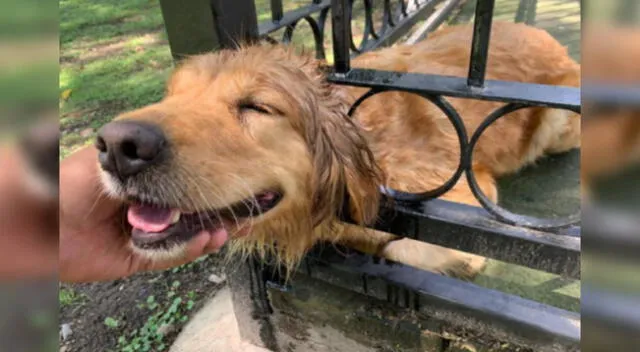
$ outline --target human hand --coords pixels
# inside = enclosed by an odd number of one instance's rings
[[[168,269],[192,261],[203,255],[218,251],[224,244],[224,239],[202,232],[189,241],[182,258],[170,260],[152,260],[137,253],[130,247],[130,238],[126,224],[125,203],[108,197],[102,191],[98,172],[97,151],[93,148],[86,148],[66,158],[60,166],[60,281],[72,282],[100,281],[117,279],[143,271]]]

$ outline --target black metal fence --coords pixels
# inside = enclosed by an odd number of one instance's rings
[[[285,29],[280,42],[290,43],[300,22],[306,22],[312,30],[317,58],[326,58],[324,46],[327,21],[331,21],[333,44],[333,66],[328,69],[328,80],[334,84],[364,87],[371,89],[351,107],[351,115],[366,98],[388,91],[404,91],[420,95],[440,108],[447,116],[458,134],[461,154],[458,168],[449,180],[436,189],[420,194],[408,193],[382,187],[381,192],[392,201],[382,209],[380,221],[374,226],[383,231],[575,279],[580,279],[580,213],[563,218],[546,219],[516,214],[493,203],[480,190],[471,166],[474,148],[482,134],[495,121],[512,112],[529,107],[550,107],[581,112],[580,90],[576,88],[490,80],[485,78],[495,0],[477,0],[469,73],[466,78],[352,68],[349,60],[359,53],[394,43],[420,20],[427,20],[408,41],[414,42],[439,26],[463,1],[457,0],[383,0],[383,24],[375,29],[372,13],[373,0],[364,0],[365,29],[360,44],[356,46],[351,30],[353,0],[314,0],[308,5],[286,13],[281,0],[271,0],[271,19],[258,24],[254,0],[214,0],[179,4],[171,0],[161,0],[174,57],[224,47],[232,47],[238,42],[262,40],[278,42],[273,36],[278,30]],[[318,279],[326,279],[327,267],[348,274],[352,279],[332,280],[333,284],[419,310],[428,307],[430,312],[448,312],[459,323],[467,317],[470,324],[480,331],[494,330],[498,338],[514,339],[523,345],[542,350],[576,350],[580,339],[579,314],[415,269],[398,264],[391,265],[355,252],[346,257],[327,248],[307,256],[302,274]],[[459,114],[446,99],[450,97],[484,100],[505,103],[491,114],[470,137]],[[483,208],[478,208],[435,199],[451,189],[463,175]],[[259,264],[252,275],[258,281],[251,290],[261,291],[252,300],[265,300],[265,282],[275,288],[280,280]],[[536,2],[523,0],[517,14],[516,21],[526,21]],[[379,278],[387,283],[382,290],[374,289]],[[269,311],[267,301],[259,305],[266,315]]]

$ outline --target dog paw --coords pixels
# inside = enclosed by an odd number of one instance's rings
[[[466,281],[473,281],[485,268],[488,260],[486,258],[474,255],[470,255],[466,258],[462,259],[456,261],[443,269],[442,274],[451,277]]]
[[[469,281],[473,280],[485,267],[487,259],[483,257],[451,249],[413,240],[406,238],[394,241],[388,243],[379,254],[387,259],[420,269]]]

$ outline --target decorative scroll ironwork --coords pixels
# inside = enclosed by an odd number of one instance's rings
[[[382,0],[383,11],[381,28],[377,30],[374,21],[373,0],[361,0],[364,8],[364,29],[360,44],[356,45],[352,31],[354,3],[360,0],[329,0],[319,1],[285,14],[281,14],[282,2],[277,0],[271,0],[272,20],[259,25],[259,32],[262,38],[271,42],[278,42],[269,35],[280,29],[285,29],[280,42],[290,44],[300,21],[307,22],[313,33],[316,55],[320,60],[325,58],[324,42],[327,17],[332,13],[334,56],[334,74],[330,79],[333,83],[373,87],[371,91],[357,101],[351,109],[350,114],[366,99],[381,92],[393,90],[411,91],[424,97],[440,108],[450,120],[459,137],[460,157],[459,166],[450,179],[437,188],[416,195],[382,187],[383,194],[397,201],[410,202],[419,202],[439,197],[452,188],[462,175],[466,174],[470,187],[481,205],[496,218],[508,224],[538,229],[553,230],[577,224],[580,217],[579,213],[560,219],[540,219],[513,213],[491,202],[478,187],[471,165],[473,149],[482,132],[500,117],[516,110],[534,106],[558,107],[580,112],[579,90],[575,88],[522,84],[510,82],[493,82],[483,90],[472,89],[485,87],[486,59],[488,52],[494,1],[479,1],[476,8],[475,33],[472,45],[472,57],[466,84],[450,81],[456,85],[442,86],[443,80],[430,81],[427,75],[415,75],[420,84],[402,84],[407,75],[395,76],[391,73],[368,70],[369,79],[363,74],[356,79],[352,79],[360,70],[352,70],[349,63],[351,57],[397,38],[388,39],[401,24],[415,22],[415,18],[422,18],[433,10],[442,1],[397,0],[398,5],[393,12],[392,0]],[[449,96],[503,101],[509,104],[490,115],[469,140],[462,119],[451,105],[441,96]],[[512,96],[496,97],[494,87],[503,90]],[[385,80],[389,83],[382,88],[374,86]],[[453,88],[446,92],[443,87]],[[349,72],[348,76],[338,75]]]
[[[467,168],[469,162],[465,157],[466,153],[460,153],[459,165],[455,172],[447,181],[437,188],[420,193],[410,193],[394,190],[385,186],[381,186],[381,192],[388,197],[401,202],[419,202],[439,197],[451,189],[456,184],[460,177]],[[463,151],[468,149],[468,141],[466,129],[462,120],[457,112],[443,96],[419,94],[430,101],[445,113],[445,114],[454,127],[458,137],[460,150]],[[352,117],[357,108],[367,99],[377,94],[390,91],[388,90],[380,90],[372,89],[356,101],[349,110],[348,115]]]
[[[352,84],[357,81],[359,86],[367,86],[366,81],[358,78],[354,79],[353,75],[371,76],[380,74],[387,83],[384,87],[377,85],[381,78],[369,80],[371,90],[356,101],[349,112],[350,116],[354,114],[357,108],[367,99],[379,93],[393,91],[402,91],[415,93],[429,100],[441,110],[448,118],[452,124],[458,136],[460,149],[460,158],[458,167],[452,177],[436,189],[416,194],[394,190],[387,187],[382,188],[382,193],[396,201],[412,203],[418,203],[441,196],[455,185],[463,173],[466,173],[469,185],[476,198],[484,208],[498,219],[508,224],[542,230],[555,230],[569,226],[578,224],[580,220],[580,213],[557,219],[540,219],[523,215],[515,214],[493,203],[484,195],[476,181],[471,164],[474,148],[484,131],[492,125],[498,119],[518,110],[535,106],[547,106],[565,109],[578,113],[580,112],[579,99],[579,90],[565,87],[550,87],[535,85],[530,88],[549,89],[549,93],[553,92],[561,93],[554,98],[546,100],[536,99],[535,89],[530,89],[529,84],[513,84],[509,82],[489,82],[489,88],[498,87],[502,84],[511,85],[511,94],[528,94],[534,92],[531,96],[522,95],[520,99],[514,99],[516,103],[508,103],[488,116],[469,139],[462,119],[455,109],[446,100],[443,95],[457,96],[464,95],[454,91],[446,92],[446,86],[459,86],[460,82],[450,81],[446,78],[437,80],[430,80],[433,76],[414,74],[410,76],[398,75],[387,72],[375,72],[371,70],[358,71],[354,69],[347,76],[337,75],[330,80],[335,83]],[[502,97],[495,94],[496,90],[492,90],[494,95],[487,95],[480,97],[470,89],[465,89],[470,98],[504,101],[509,101],[511,97]],[[436,86],[438,80],[444,84],[439,86],[437,91],[431,91],[425,88],[426,85]],[[418,80],[405,79],[403,84],[398,84],[405,76]],[[395,76],[394,80],[389,78]]]
[[[515,214],[495,204],[484,195],[477,182],[472,169],[468,164],[466,170],[468,183],[475,196],[484,208],[500,220],[508,224],[536,229],[547,229],[551,230],[565,227],[579,223],[581,218],[579,213],[573,214],[567,217],[559,219],[540,219],[523,215]],[[469,143],[468,154],[468,161],[472,160],[474,148],[483,133],[489,126],[500,118],[504,117],[508,114],[524,108],[528,108],[531,106],[517,103],[510,103],[496,110],[485,119],[474,133]],[[579,113],[581,108],[575,106],[571,111]]]
[[[286,44],[290,43],[294,35],[296,29],[301,21],[307,22],[313,33],[316,55],[317,58],[324,59],[325,55],[324,44],[326,19],[330,10],[330,5],[328,1],[313,1],[310,5],[282,14],[276,10],[282,8],[281,0],[271,0],[272,16],[272,21],[260,23],[258,31],[261,38],[271,43],[278,43],[278,40],[274,39],[271,35],[283,28],[285,29],[280,42]]]
[[[345,19],[339,16],[334,18],[334,36],[338,41],[334,46],[334,73],[329,79],[332,83],[368,87],[373,89],[356,102],[350,113],[366,99],[383,91],[402,91],[416,93],[428,99],[442,110],[452,123],[460,139],[460,163],[453,176],[437,189],[419,194],[413,194],[387,188],[383,188],[383,194],[396,201],[407,202],[414,204],[440,196],[453,187],[464,172],[473,193],[483,207],[496,218],[508,224],[535,229],[551,231],[578,224],[580,219],[580,212],[561,219],[541,219],[513,213],[491,202],[480,189],[476,181],[471,165],[473,150],[482,133],[496,120],[517,110],[529,107],[542,106],[566,109],[580,113],[580,90],[576,88],[499,81],[485,82],[485,73],[493,11],[493,1],[479,1],[476,10],[469,74],[466,81],[458,78],[418,74],[409,74],[372,70],[351,69],[344,43],[339,39],[350,37]],[[467,139],[465,127],[460,116],[455,110],[442,96],[449,96],[485,100],[502,101],[508,103],[487,117],[475,132],[470,141]],[[344,5],[343,0],[333,0],[333,6],[337,8]]]
[[[348,0],[344,5],[344,9],[332,17],[343,16],[346,24],[349,28],[347,43],[350,54],[355,55],[383,45],[388,45],[396,40],[395,36],[405,33],[407,28],[419,19],[423,19],[431,13],[436,5],[443,1],[439,0]],[[325,59],[326,55],[324,42],[327,19],[331,10],[331,0],[324,0],[314,1],[308,5],[286,13],[282,13],[282,0],[271,0],[271,21],[264,22],[259,25],[259,34],[262,39],[272,43],[279,42],[271,36],[280,29],[286,28],[280,42],[287,44],[291,42],[298,24],[303,21],[308,23],[313,33],[316,58]],[[351,29],[354,18],[354,5],[358,1],[363,1],[363,12],[357,13],[364,24],[361,42],[357,45]],[[382,4],[383,13],[378,25],[374,16],[376,5]]]

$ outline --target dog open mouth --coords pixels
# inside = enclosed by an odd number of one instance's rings
[[[134,200],[127,210],[127,219],[132,228],[131,235],[134,245],[143,249],[167,248],[172,244],[177,244],[187,241],[202,231],[209,232],[212,236],[217,235],[222,231],[225,238],[229,236],[226,229],[241,225],[247,219],[264,214],[274,208],[282,198],[282,193],[273,191],[259,193],[254,197],[235,203],[227,207],[196,212],[184,212],[177,208],[154,205]]]

